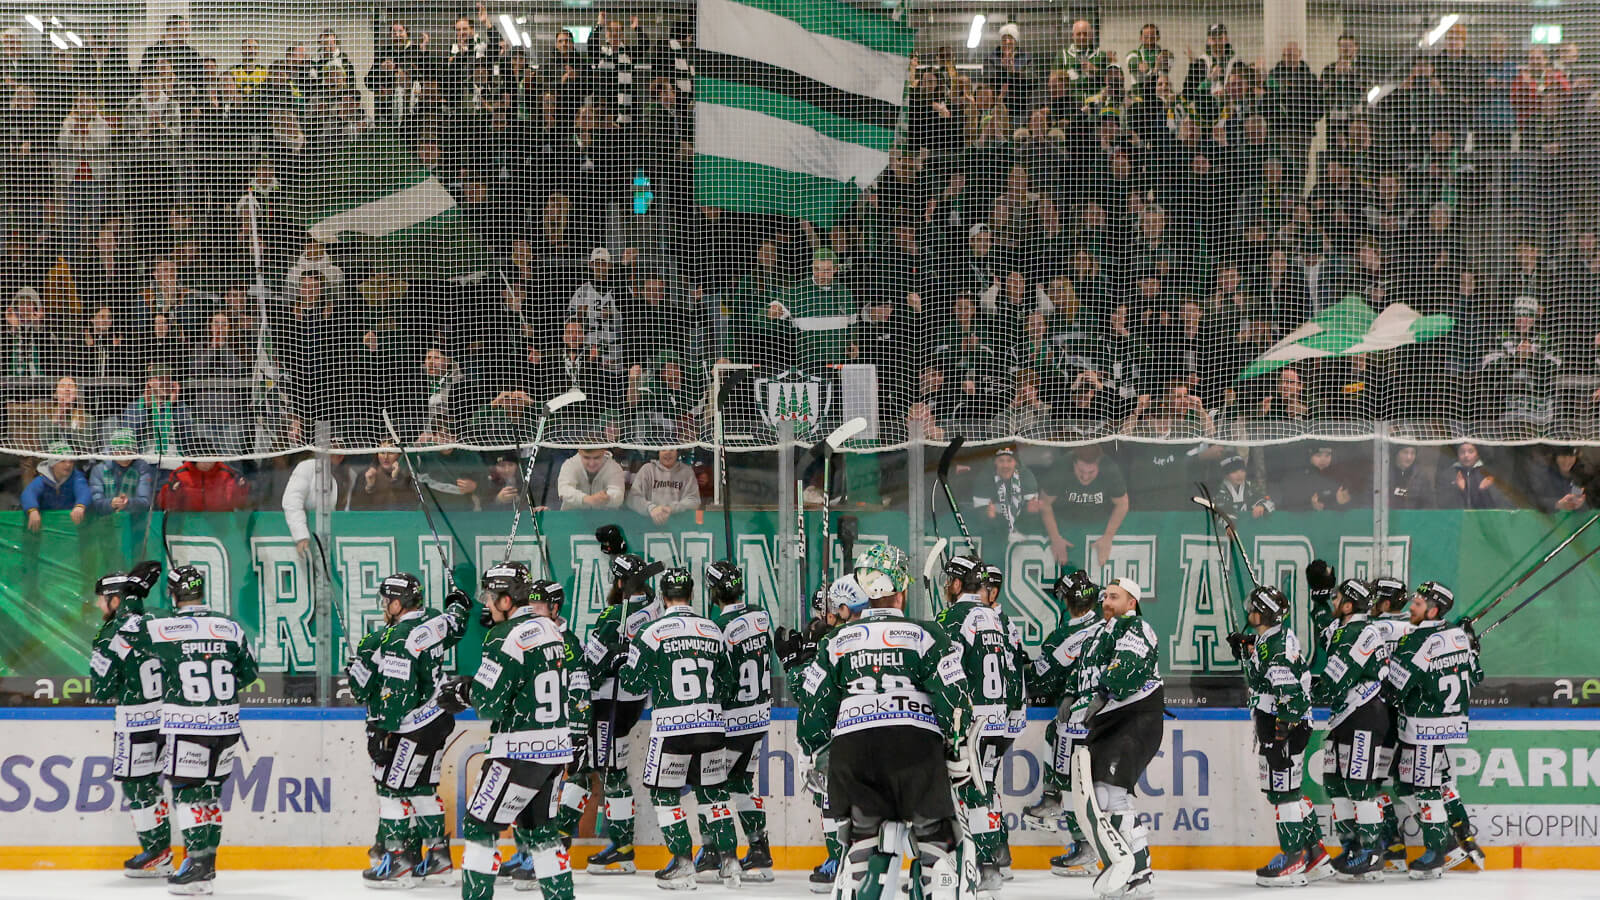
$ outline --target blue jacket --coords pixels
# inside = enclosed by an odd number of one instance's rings
[[[49,463],[40,463],[40,474],[24,489],[21,496],[22,508],[26,511],[36,510],[47,511],[69,510],[81,505],[87,508],[91,502],[91,493],[88,481],[81,470],[75,468],[64,483],[58,484],[47,471]]]
[[[152,466],[140,459],[135,459],[128,467],[122,467],[112,460],[101,461],[93,467],[89,480],[91,488],[92,508],[95,513],[103,515],[112,513],[110,502],[119,493],[128,494],[129,503],[125,510],[136,515],[150,511],[154,494],[155,473]]]

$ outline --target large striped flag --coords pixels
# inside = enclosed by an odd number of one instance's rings
[[[1422,315],[1404,303],[1391,304],[1380,313],[1375,313],[1360,294],[1350,294],[1286,336],[1243,370],[1238,377],[1243,380],[1280,369],[1295,362],[1331,357],[1350,356],[1391,349],[1432,339],[1449,331],[1456,324],[1452,317],[1440,314]]]
[[[914,31],[879,12],[862,10],[833,0],[698,0],[699,50],[695,63],[696,199],[701,204],[739,211],[787,215],[827,226],[843,204],[872,183],[886,166],[904,96]]]
[[[455,199],[437,178],[401,146],[379,135],[369,135],[348,145],[330,162],[320,187],[308,199],[303,223],[312,238],[323,243],[365,242],[375,254],[388,259],[409,277],[438,279],[461,278],[484,271],[488,261],[472,229],[463,220]]]

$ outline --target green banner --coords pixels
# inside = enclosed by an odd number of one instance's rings
[[[410,512],[335,513],[330,537],[297,548],[281,513],[175,514],[166,523],[165,544],[173,558],[206,571],[211,605],[238,617],[255,635],[263,672],[293,676],[338,669],[348,652],[339,621],[359,633],[381,620],[375,588],[382,577],[399,569],[418,573],[435,603],[447,589],[446,571],[420,513]],[[0,683],[11,702],[29,702],[30,680],[81,677],[86,649],[98,621],[90,594],[95,577],[143,556],[163,556],[163,522],[117,516],[74,526],[65,514],[47,514],[41,532],[30,532],[21,514],[0,515],[0,618]],[[1135,578],[1146,590],[1145,612],[1162,638],[1162,667],[1173,676],[1235,673],[1223,637],[1240,623],[1238,589],[1225,590],[1218,546],[1199,511],[1181,514],[1131,513],[1115,538],[1108,563],[1094,574]],[[1499,590],[1582,520],[1577,514],[1559,520],[1526,511],[1396,512],[1391,522],[1384,568],[1411,583],[1434,578],[1455,587],[1460,611],[1471,610]],[[1538,681],[1562,704],[1600,700],[1581,686],[1597,667],[1590,635],[1600,633],[1599,564],[1585,566],[1484,642],[1484,665],[1493,678]],[[554,577],[564,582],[580,634],[603,608],[609,573],[592,531],[608,521],[621,523],[635,552],[698,571],[723,553],[720,516],[683,516],[662,527],[630,512],[551,512],[540,515]],[[1304,566],[1319,556],[1333,564],[1340,577],[1373,575],[1375,553],[1369,512],[1279,514],[1240,524],[1242,541],[1261,579],[1283,586],[1293,602],[1295,624],[1308,639]],[[1048,590],[1059,569],[1043,536],[1011,533],[988,517],[969,516],[978,550],[1008,572],[1004,608],[1023,623],[1030,643],[1040,642],[1057,618]],[[798,623],[809,602],[780,595],[782,559],[775,512],[735,513],[737,553],[755,601],[775,609],[781,622]],[[492,513],[452,513],[442,526],[445,558],[471,591],[477,573],[503,558],[511,517]],[[905,545],[909,523],[902,512],[860,513],[860,547],[880,539]],[[1587,533],[1519,594],[1496,611],[1497,615],[1593,545]],[[322,647],[315,599],[329,570],[334,626]],[[811,512],[805,529],[812,543],[806,583],[814,587],[821,564],[820,513]],[[540,550],[525,518],[511,555],[539,569]],[[1100,535],[1088,529],[1065,533],[1075,558]],[[476,625],[457,653],[463,671],[476,665]],[[910,604],[912,614],[927,615],[929,602],[915,583]],[[844,570],[842,551],[835,547],[835,571]],[[1559,696],[1563,679],[1572,698]]]

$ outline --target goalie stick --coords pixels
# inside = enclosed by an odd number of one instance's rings
[[[549,416],[566,407],[588,399],[583,391],[575,388],[549,399],[544,405],[544,410],[538,420],[530,454],[525,470],[519,470],[520,484],[517,492],[520,497],[528,492]],[[530,520],[540,552],[542,567],[547,575],[552,571],[545,553],[544,541],[533,509],[535,505],[532,496],[524,496],[528,503]],[[514,518],[502,558],[502,565],[510,561],[522,513],[522,503],[514,500]]]

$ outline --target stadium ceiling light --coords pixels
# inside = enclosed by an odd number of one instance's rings
[[[499,18],[500,25],[507,41],[514,47],[521,46],[521,38],[517,28],[513,17],[509,14],[501,14]]]
[[[32,14],[28,14],[23,17],[28,25],[33,28],[38,32],[42,34],[45,30],[44,24],[40,18]]]
[[[1437,43],[1460,19],[1459,15],[1453,13],[1442,16],[1438,23],[1426,36],[1420,46],[1430,47]]]
[[[976,49],[981,42],[983,27],[986,21],[986,17],[981,14],[973,16],[966,43],[967,49]]]

